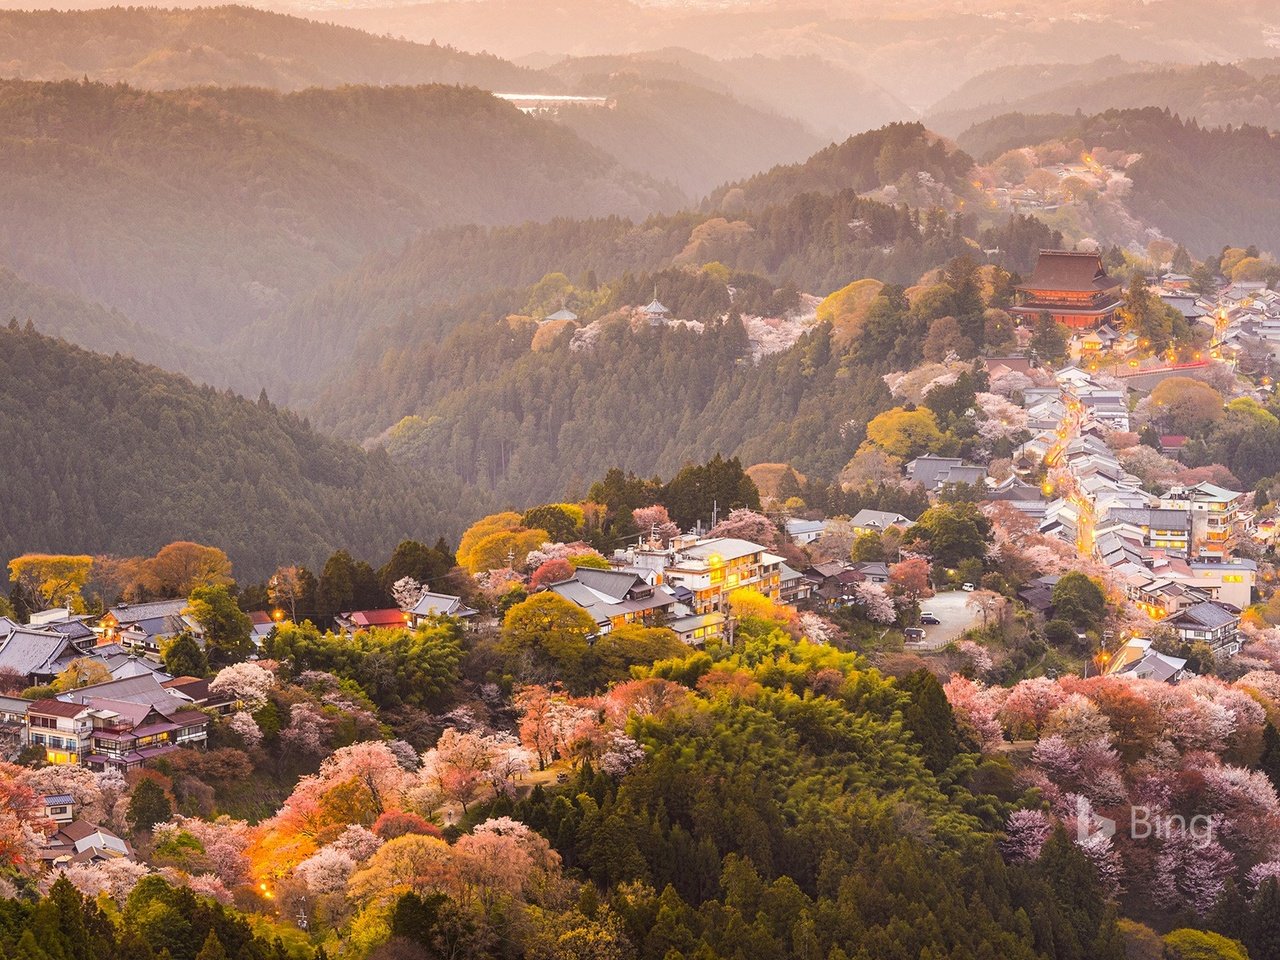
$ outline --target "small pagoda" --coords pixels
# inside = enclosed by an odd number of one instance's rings
[[[1112,322],[1121,303],[1121,283],[1107,274],[1098,253],[1092,252],[1041,250],[1033,273],[1028,282],[1017,287],[1020,302],[1009,311],[1023,321],[1034,321],[1042,314],[1048,313],[1059,323],[1073,329],[1086,329]]]

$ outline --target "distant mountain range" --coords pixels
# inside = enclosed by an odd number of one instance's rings
[[[1071,3],[951,0],[867,3],[860,0],[689,5],[676,9],[617,0],[436,0],[426,3],[331,8],[317,14],[335,22],[423,41],[435,40],[519,60],[531,54],[589,56],[603,50],[631,54],[677,46],[720,59],[814,55],[858,74],[920,111],[975,75],[994,68],[1041,62],[1087,63],[1114,54],[1135,61],[1185,63],[1273,56],[1277,22],[1273,0],[1164,0],[1158,3],[1120,3],[1104,0]]]
[[[1154,106],[1168,109],[1187,119],[1193,117],[1206,126],[1254,124],[1280,130],[1280,59],[1257,59],[1234,64],[1209,64],[1186,66],[1129,63],[1116,57],[1084,65],[1044,64],[991,71],[974,78],[930,109],[926,119],[931,128],[954,136],[973,125],[1005,113],[1099,113],[1107,110]]]
[[[539,121],[477,89],[451,87],[350,87],[288,94],[245,88],[150,93],[93,83],[0,81],[0,262],[31,283],[63,290],[116,311],[156,335],[200,348],[216,344],[377,251],[421,230],[452,223],[496,223],[609,213],[637,216],[681,204],[680,191],[626,170],[563,127]],[[226,383],[226,376],[194,364],[183,368]]]
[[[801,121],[812,131],[826,139],[841,140],[853,133],[876,128],[893,121],[913,118],[915,112],[877,84],[853,70],[814,55],[769,57],[759,55],[721,60],[678,47],[622,55],[601,55],[565,58],[528,58],[547,61],[542,73],[572,84],[583,93],[606,78],[631,75],[644,78],[680,81],[730,95],[751,106]]]

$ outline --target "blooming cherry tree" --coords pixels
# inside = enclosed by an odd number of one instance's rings
[[[259,664],[248,662],[241,662],[222,669],[210,683],[209,688],[211,693],[228,695],[242,702],[251,709],[257,709],[265,704],[271,691],[276,687],[276,678],[272,672]]]

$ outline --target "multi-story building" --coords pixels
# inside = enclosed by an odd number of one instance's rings
[[[693,536],[682,536],[674,539],[669,547],[643,542],[634,547],[616,554],[612,562],[616,567],[635,572],[654,585],[663,587],[694,615],[715,611],[725,612],[727,596],[737,589],[752,589],[776,601],[781,601],[782,558],[769,553],[764,546],[737,538],[719,538],[699,539]]]
[[[778,602],[781,598],[781,574],[782,558],[770,554],[759,544],[735,538],[714,538],[696,541],[691,538],[681,538],[674,542],[671,556],[663,570],[662,583],[670,587],[683,587],[693,595],[689,606],[698,614],[725,610],[728,596],[735,590],[752,589]]]
[[[1189,565],[1191,572],[1189,583],[1204,591],[1215,600],[1232,606],[1238,609],[1244,609],[1253,603],[1253,595],[1259,573],[1256,561],[1245,558],[1232,558],[1221,561],[1192,561]]]
[[[1206,642],[1216,654],[1231,655],[1239,651],[1241,645],[1238,633],[1240,618],[1237,613],[1221,604],[1212,602],[1202,602],[1183,609],[1161,621],[1162,625],[1170,628],[1186,643]]]
[[[1135,535],[1144,547],[1171,550],[1185,555],[1190,548],[1191,526],[1191,514],[1185,510],[1120,507],[1110,509],[1098,526],[1098,533],[1111,529]]]
[[[41,699],[29,704],[26,715],[26,740],[32,747],[44,748],[46,761],[52,764],[81,764],[90,749],[93,727],[93,708],[87,704],[71,703],[54,699]]]
[[[676,606],[676,598],[670,593],[635,573],[617,570],[604,570],[582,567],[570,579],[549,585],[548,589],[581,607],[597,621],[598,633],[603,634],[629,624],[656,626],[665,626]]]
[[[209,718],[188,699],[161,686],[152,674],[83,687],[54,699],[36,700],[26,710],[26,739],[30,745],[43,748],[48,762],[58,764],[82,764],[97,770],[114,769],[125,771],[137,768],[147,761],[184,746],[202,746],[207,742]]]
[[[1243,510],[1245,495],[1205,481],[1193,486],[1173,487],[1161,500],[1161,508],[1190,511],[1192,542],[1189,555],[1198,558],[1221,559],[1230,555],[1232,545],[1239,534],[1248,530],[1252,517]]]

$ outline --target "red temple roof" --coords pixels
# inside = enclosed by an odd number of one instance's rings
[[[1121,284],[1107,274],[1097,253],[1089,252],[1057,251],[1042,250],[1031,278],[1017,289],[1027,291],[1087,292],[1093,293],[1115,289]]]

